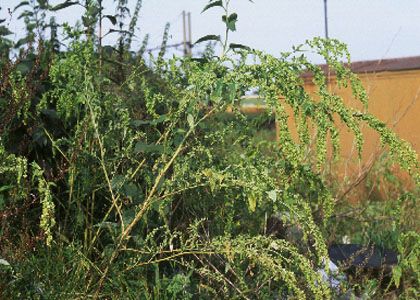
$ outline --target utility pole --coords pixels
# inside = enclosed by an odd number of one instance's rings
[[[328,17],[327,4],[327,0],[324,0],[324,15],[325,31],[325,38],[327,39],[329,38],[328,27]]]
[[[324,14],[325,32],[325,38],[328,39],[329,39],[328,26],[328,17],[327,4],[327,0],[324,0]],[[327,84],[330,90],[331,86],[330,83],[331,71],[327,62],[326,68],[327,66]]]
[[[187,40],[186,33],[186,15],[185,11],[182,12],[183,24],[183,38],[184,52],[184,56],[187,56],[187,42],[186,38]]]
[[[189,38],[188,45],[188,53],[191,57],[192,55],[192,41],[191,24],[191,14],[192,13],[188,12],[188,40]]]
[[[182,12],[183,24],[183,38],[184,52],[184,56],[192,55],[192,49],[191,51],[192,45],[191,38],[192,40],[191,33],[191,14],[189,11],[188,14],[184,11]],[[187,26],[186,21],[188,21],[188,38],[187,35]]]

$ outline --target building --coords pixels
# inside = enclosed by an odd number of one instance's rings
[[[369,96],[369,106],[368,111],[383,121],[397,133],[399,137],[409,142],[416,151],[420,154],[420,56],[412,57],[355,62],[350,65],[353,72],[357,73]],[[343,125],[338,124],[340,129],[341,149],[341,155],[342,159],[335,168],[337,176],[348,179],[350,183],[358,184],[364,182],[373,164],[383,152],[380,143],[378,134],[369,128],[362,128],[365,142],[361,160],[358,159],[354,136],[345,129]],[[353,98],[350,88],[338,88],[335,82],[334,73],[329,76],[329,85],[332,92],[342,97],[346,104],[355,108],[363,110],[361,103]],[[316,89],[309,74],[304,75],[305,89],[310,93],[315,93]],[[406,180],[403,181],[410,185],[407,175],[400,171],[396,172]],[[291,117],[291,128],[293,122]],[[326,69],[325,64],[322,68]]]

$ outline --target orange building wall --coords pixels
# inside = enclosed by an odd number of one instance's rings
[[[418,154],[420,151],[420,70],[414,70],[410,71],[399,71],[358,74],[369,96],[369,106],[368,111],[377,117],[395,130],[399,137],[409,142]],[[354,137],[344,126],[339,124],[341,145],[341,160],[335,167],[336,173],[339,177],[354,178],[360,177],[361,173],[375,156],[380,148],[379,136],[374,131],[367,128],[363,128],[363,133],[365,142],[361,162],[358,158]],[[345,89],[340,89],[336,86],[332,76],[330,87],[331,91],[342,97],[345,103],[362,111],[362,106],[359,101],[354,99],[349,88]],[[305,89],[310,93],[314,93],[316,88],[309,80],[305,85]],[[293,116],[289,121],[290,128],[294,131]]]

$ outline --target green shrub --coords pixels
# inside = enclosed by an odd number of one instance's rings
[[[226,40],[212,35],[200,39],[220,41],[223,51],[221,57],[183,58],[164,59],[162,54],[146,66],[144,59],[129,52],[130,41],[121,25],[118,49],[108,54],[93,30],[101,20],[101,10],[93,2],[85,8],[84,28],[64,28],[70,40],[67,51],[58,53],[55,47],[32,51],[35,63],[26,73],[18,68],[19,64],[8,61],[1,74],[5,89],[1,89],[0,124],[0,208],[6,221],[1,223],[1,254],[10,264],[2,273],[0,284],[5,296],[41,298],[154,298],[171,299],[200,297],[249,298],[271,298],[280,297],[320,299],[332,298],[332,292],[318,272],[327,255],[324,233],[334,209],[333,195],[318,172],[326,159],[328,135],[332,137],[334,152],[338,153],[339,135],[331,116],[337,115],[355,135],[360,149],[363,141],[359,126],[365,123],[378,131],[396,159],[414,175],[418,170],[417,154],[374,117],[345,106],[342,99],[328,92],[325,76],[320,68],[310,63],[300,51],[306,47],[321,54],[336,73],[339,84],[352,86],[356,98],[367,106],[367,98],[358,78],[340,62],[349,57],[345,45],[335,40],[314,39],[279,58],[227,41],[228,33],[235,30],[236,14],[228,12],[228,1],[214,1],[207,8],[220,6],[225,10]],[[258,122],[243,115],[239,109],[239,98],[255,87],[268,104],[267,115],[275,118],[280,129],[278,142],[255,139]],[[265,235],[267,218],[279,214],[285,226],[299,231],[299,239],[281,239]],[[303,163],[308,142],[309,120],[317,129],[317,153],[314,166]],[[303,88],[302,73],[312,71],[320,100],[314,100]],[[299,142],[293,141],[288,126],[285,104],[290,105],[298,122]],[[123,13],[126,1],[118,1],[118,10]],[[27,85],[32,78],[38,78],[37,85]],[[225,112],[229,106],[234,112],[227,118]],[[14,255],[11,249],[19,249],[23,255]],[[406,266],[414,267],[410,258]],[[52,10],[73,4],[69,2]],[[41,5],[37,9],[49,9]]]

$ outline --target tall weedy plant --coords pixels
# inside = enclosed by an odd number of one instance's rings
[[[322,230],[334,208],[331,194],[318,172],[326,157],[328,135],[332,137],[334,151],[338,153],[339,135],[332,118],[337,115],[354,133],[362,148],[361,124],[365,122],[379,132],[402,166],[416,175],[418,163],[414,152],[373,116],[345,106],[342,99],[328,91],[325,76],[320,68],[310,63],[298,49],[309,48],[323,56],[337,75],[338,83],[352,86],[355,96],[367,106],[367,98],[358,78],[340,63],[349,56],[346,46],[337,41],[316,38],[277,58],[239,44],[228,43],[228,34],[235,30],[238,16],[230,11],[227,1],[210,1],[204,10],[221,8],[226,29],[224,39],[214,35],[202,37],[197,43],[213,40],[221,43],[222,55],[218,57],[164,59],[162,54],[146,68],[143,60],[122,47],[117,54],[107,53],[91,29],[85,39],[78,28],[67,28],[67,34],[72,40],[67,51],[56,55],[49,70],[47,85],[36,102],[29,98],[24,109],[14,112],[2,134],[0,179],[3,210],[11,212],[20,199],[33,199],[30,223],[33,234],[45,235],[46,245],[36,244],[39,255],[11,262],[6,283],[6,295],[51,297],[136,298],[191,298],[195,297],[256,298],[294,297],[298,299],[329,299],[335,294],[317,271],[325,266],[327,253]],[[256,141],[257,123],[240,112],[240,97],[255,87],[268,104],[267,115],[275,117],[280,127],[280,142]],[[8,76],[5,103],[0,109],[1,115],[25,93],[25,75],[13,69]],[[14,134],[11,124],[22,120],[35,125],[28,133],[30,149],[13,154]],[[304,164],[305,147],[309,142],[308,123],[313,123],[318,133],[316,165]],[[308,71],[313,73],[320,100],[315,100],[304,90],[301,74]],[[267,219],[274,214],[283,220],[283,237],[267,235]],[[299,142],[293,140],[288,126],[285,105],[291,106],[298,122]],[[45,261],[62,265],[31,276],[33,284],[18,290],[28,277],[27,269],[40,269]],[[70,277],[60,289],[54,282],[62,277],[63,270],[85,275]],[[130,23],[129,32],[117,43],[129,46],[133,27]],[[119,21],[124,19],[126,1],[118,1]],[[115,76],[114,63],[124,65],[124,76]],[[20,233],[6,235],[9,241]],[[9,228],[2,222],[2,232]],[[102,26],[95,21],[91,27]]]

